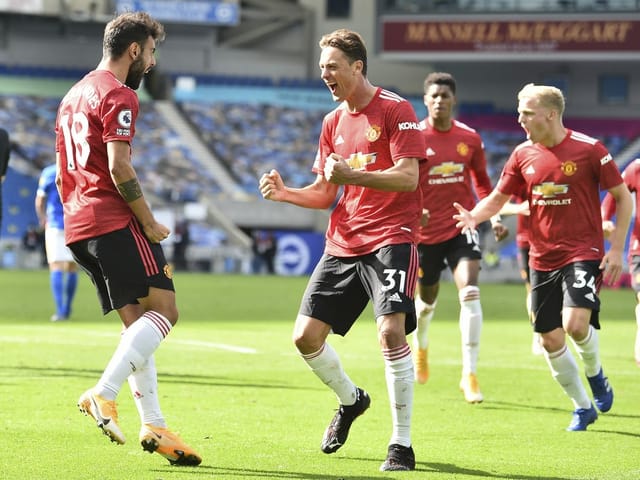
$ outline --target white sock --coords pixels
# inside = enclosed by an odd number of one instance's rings
[[[347,406],[355,404],[356,400],[356,386],[346,374],[343,369],[339,358],[335,350],[326,342],[319,351],[307,355],[301,354],[302,357],[319,379],[335,392],[340,404]]]
[[[437,301],[432,304],[428,304],[421,299],[419,295],[416,295],[415,304],[417,319],[417,327],[413,335],[413,343],[416,348],[425,349],[428,347],[428,329],[433,316]]]
[[[586,377],[592,377],[598,374],[601,368],[601,364],[599,352],[599,337],[595,328],[590,325],[588,334],[583,340],[577,341],[572,338],[571,339],[577,351],[584,364]]]
[[[385,367],[385,374],[389,399],[390,403],[393,429],[389,444],[398,444],[407,447],[411,446],[411,436],[410,432],[413,403],[414,373],[410,347],[405,343],[402,347],[382,351]]]
[[[96,394],[102,396],[108,400],[115,400],[124,381],[135,371],[143,366],[169,332],[172,326],[168,319],[155,311],[147,311],[123,332],[118,346],[102,375],[94,390]]]
[[[550,353],[545,351],[544,356],[550,368],[553,377],[572,401],[574,405],[574,409],[581,408],[591,408],[591,401],[579,377],[578,367],[573,356],[566,344],[560,351]]]
[[[480,301],[480,289],[476,286],[469,286],[462,288],[459,292],[459,299],[461,308],[459,318],[459,326],[461,334],[462,352],[462,374],[476,373],[479,353],[480,334],[481,334],[483,318],[482,309]]]
[[[128,377],[128,381],[142,424],[149,424],[160,427],[166,428],[166,424],[159,404],[157,380],[157,372],[153,355],[151,355],[143,366],[139,368]]]

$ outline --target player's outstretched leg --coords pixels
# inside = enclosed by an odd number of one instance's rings
[[[321,446],[322,451],[327,454],[334,453],[346,442],[350,428],[354,420],[365,412],[370,406],[371,400],[367,392],[357,387],[356,402],[351,406],[340,405],[334,417],[324,434]]]

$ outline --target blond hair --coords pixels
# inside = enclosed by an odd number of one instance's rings
[[[539,105],[549,109],[557,111],[560,116],[564,113],[565,105],[565,99],[561,90],[557,87],[546,85],[536,85],[532,83],[529,83],[522,88],[518,94],[518,99],[519,101],[525,98],[533,98],[537,99]]]

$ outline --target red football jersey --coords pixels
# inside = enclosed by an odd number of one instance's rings
[[[635,205],[638,206],[638,192],[640,188],[640,159],[636,159],[630,162],[622,173],[622,177],[624,182],[628,188],[635,196]],[[640,217],[636,207],[635,217],[629,243],[629,249],[628,253],[629,259],[634,256],[640,255]],[[611,194],[607,194],[604,199],[602,205],[603,220],[611,220],[615,214],[616,204]]]
[[[530,245],[529,240],[529,232],[530,216],[527,215],[517,214],[516,225],[516,245],[520,248],[529,248]],[[522,203],[528,199],[526,189],[524,188],[517,194],[512,197],[512,200],[517,203]]]
[[[527,141],[516,147],[505,166],[497,187],[500,192],[509,195],[517,194],[522,187],[526,187],[530,208],[530,267],[537,270],[546,271],[556,270],[570,263],[583,260],[600,260],[604,254],[604,244],[600,206],[600,189],[606,190],[622,183],[622,177],[611,156],[601,142],[584,134],[568,130],[567,135],[561,143],[551,148]]]
[[[401,158],[424,158],[424,145],[415,113],[409,102],[392,92],[379,88],[372,100],[361,112],[351,113],[342,104],[324,117],[318,152],[313,168],[314,173],[322,174],[326,157],[335,152],[346,160],[352,168],[370,171],[379,171],[389,169]],[[358,256],[373,252],[386,245],[415,242],[418,224],[421,212],[420,189],[410,192],[392,192],[352,185],[345,185],[341,196],[331,215],[326,235],[326,253],[340,257]]]
[[[478,200],[488,195],[492,189],[491,181],[487,173],[483,142],[479,134],[472,128],[461,122],[454,120],[452,128],[447,131],[438,131],[425,119],[420,123],[425,141],[427,163],[421,167],[422,206],[430,211],[428,226],[420,228],[419,243],[431,245],[441,243],[459,235],[460,231],[456,226],[456,221],[452,216],[458,212],[453,205],[454,201],[471,210]]]
[[[131,143],[135,132],[135,121],[138,114],[139,106],[137,94],[117,79],[109,70],[94,70],[73,86],[63,99],[58,110],[56,125],[56,151],[60,153],[62,184],[61,199],[64,205],[65,237],[67,245],[83,239],[99,236],[125,227],[133,217],[133,212],[119,193],[110,176],[106,145],[109,141],[123,141]]]

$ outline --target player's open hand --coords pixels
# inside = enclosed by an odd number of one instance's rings
[[[477,225],[475,220],[471,214],[469,210],[468,210],[458,203],[454,201],[453,206],[458,210],[458,214],[454,214],[453,217],[457,222],[456,227],[461,229],[464,232],[468,230],[475,230]]]
[[[613,285],[620,279],[623,269],[623,253],[611,249],[606,252],[599,267],[603,272],[603,280],[606,284]]]

